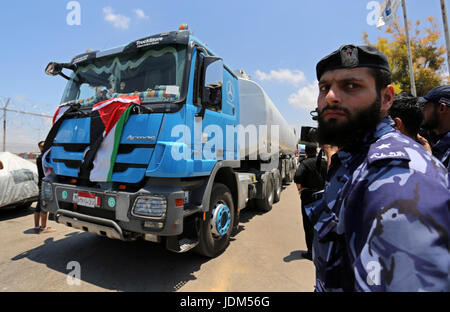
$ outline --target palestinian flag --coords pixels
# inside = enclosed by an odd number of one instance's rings
[[[67,105],[65,106],[59,106],[56,111],[53,117],[52,124],[53,126],[57,121],[63,114],[71,107]]]
[[[98,149],[93,160],[93,167],[89,175],[91,182],[110,182],[111,180],[123,129],[129,117],[133,104],[140,104],[140,100],[139,96],[131,96],[127,97],[120,97],[95,104],[92,109],[93,115],[91,118],[91,142],[96,142],[98,146],[90,146]]]

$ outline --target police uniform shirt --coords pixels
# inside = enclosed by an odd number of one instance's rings
[[[332,157],[324,198],[319,202],[305,208],[315,229],[313,253],[313,260],[316,267],[316,291],[449,291],[450,280],[449,275],[450,262],[448,232],[450,225],[449,212],[450,196],[447,171],[440,162],[416,142],[401,134],[392,127],[393,121],[388,116],[378,125],[375,132],[368,135],[358,149],[350,153],[342,150]]]
[[[447,169],[448,170],[450,170],[450,132],[448,132],[432,147],[433,155],[441,161]]]

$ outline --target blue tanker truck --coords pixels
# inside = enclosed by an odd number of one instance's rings
[[[46,69],[46,74],[64,77],[67,81],[62,100],[45,143],[45,156],[43,161],[46,172],[41,191],[41,202],[44,210],[54,213],[56,222],[106,237],[128,241],[142,239],[163,244],[171,251],[184,252],[193,249],[206,257],[215,257],[223,252],[229,244],[231,233],[238,228],[240,211],[249,205],[265,211],[271,210],[273,203],[280,200],[282,184],[291,182],[296,168],[295,151],[298,139],[293,128],[289,126],[262,88],[241,70],[232,72],[211,49],[192,35],[185,26],[176,31],[158,34],[134,41],[127,45],[104,51],[88,51],[75,57],[68,63],[50,62]],[[111,112],[116,108],[123,113],[116,115]]]

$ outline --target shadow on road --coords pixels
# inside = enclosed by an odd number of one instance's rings
[[[30,208],[12,207],[14,208],[10,208],[4,209],[0,208],[0,221],[4,221],[29,215],[34,213],[34,208]]]
[[[292,251],[289,256],[287,256],[284,258],[283,259],[284,262],[291,262],[291,261],[307,259],[302,256],[302,253],[307,251],[305,250],[295,250],[297,251]]]
[[[65,235],[62,239],[54,240],[53,236],[45,240],[44,244],[13,257],[11,261],[18,261],[25,258],[35,262],[45,264],[48,268],[67,275],[73,270],[72,266],[67,267],[70,262],[76,261],[80,264],[81,270],[80,280],[108,290],[129,291],[154,291],[165,292],[178,290],[188,282],[197,278],[193,274],[201,269],[201,265],[211,260],[192,252],[177,254],[166,250],[164,245],[142,241],[126,242],[101,237],[94,234],[76,231]],[[265,213],[253,207],[249,207],[241,212],[240,219],[241,224],[232,236],[231,241],[235,240],[238,234],[245,229],[245,224],[258,215]],[[7,218],[13,218],[21,215],[32,214],[34,210],[30,209],[25,212],[14,212]],[[63,291],[68,287],[64,284],[60,286]],[[23,234],[33,234],[30,229]],[[0,215],[0,220],[6,219]]]
[[[13,262],[26,258],[32,261],[44,264],[51,269],[66,274],[72,271],[73,267],[66,268],[70,261],[78,261],[81,268],[80,280],[108,290],[131,291],[176,291],[188,282],[197,278],[192,274],[200,269],[201,265],[210,260],[194,253],[178,254],[167,251],[162,245],[142,241],[126,242],[104,238],[93,234],[81,232],[73,232],[56,241],[51,237],[46,240],[43,245],[20,254],[12,258]],[[62,285],[60,289],[65,290],[66,285]]]

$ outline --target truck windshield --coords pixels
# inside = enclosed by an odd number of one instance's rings
[[[121,96],[139,95],[142,102],[157,102],[174,101],[180,99],[180,95],[185,65],[186,47],[182,45],[160,46],[152,49],[130,53],[114,55],[95,59],[78,64],[77,68],[68,83],[61,102],[65,104],[77,103],[83,106],[90,106],[102,101]]]

